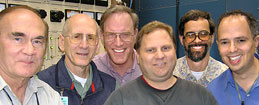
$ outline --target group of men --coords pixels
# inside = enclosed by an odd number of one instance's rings
[[[217,30],[217,38],[215,35],[215,25],[209,13],[198,10],[191,10],[182,17],[179,27],[179,38],[181,43],[184,47],[186,56],[177,59],[176,54],[176,42],[174,33],[171,26],[158,21],[152,21],[141,28],[140,32],[138,32],[138,16],[129,8],[118,4],[107,9],[101,17],[100,26],[89,16],[84,14],[78,14],[73,16],[66,20],[58,41],[60,50],[64,52],[62,58],[54,65],[37,73],[42,63],[48,41],[48,26],[46,22],[40,18],[39,14],[33,9],[27,6],[16,6],[8,8],[0,12],[0,56],[2,59],[0,61],[0,104],[9,105],[101,105],[168,105],[172,104],[183,105],[236,105],[240,104],[244,105],[255,105],[259,104],[258,96],[259,98],[259,82],[258,78],[259,70],[259,57],[256,51],[259,41],[259,37],[256,32],[257,23],[254,17],[247,13],[238,10],[225,13],[220,18]],[[215,38],[224,64],[210,57],[209,51],[214,41]],[[95,55],[99,45],[99,39],[103,44],[106,52],[99,55]]]

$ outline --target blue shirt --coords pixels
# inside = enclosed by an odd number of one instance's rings
[[[232,73],[230,69],[229,69],[224,72],[217,78],[212,81],[208,86],[208,90],[212,93],[220,105],[241,105],[241,103],[239,99],[237,89],[236,91],[235,83],[233,78]],[[247,93],[238,85],[240,93],[241,98],[245,105],[259,105],[259,79],[257,79],[257,80],[253,85],[250,90],[249,93]],[[259,55],[257,54],[255,54],[255,56],[258,60],[259,59]]]

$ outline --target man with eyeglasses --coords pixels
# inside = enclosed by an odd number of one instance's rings
[[[101,30],[101,37],[106,51],[107,52],[102,54],[95,56],[94,60],[93,60],[96,64],[99,70],[100,70],[110,75],[115,78],[120,83],[118,84],[123,85],[128,82],[138,77],[142,74],[137,63],[136,56],[136,51],[134,50],[134,46],[136,38],[136,36],[138,32],[138,18],[136,14],[132,12],[133,11],[129,8],[121,5],[116,5],[111,7],[105,11],[101,18],[100,24]]]
[[[214,23],[209,13],[204,11],[198,10],[190,10],[181,18],[179,27],[178,28],[180,36],[179,37],[181,43],[184,47],[185,51],[185,56],[178,59],[177,62],[175,69],[173,73],[175,75],[181,78],[195,82],[205,87],[209,84],[209,82],[218,76],[227,69],[226,65],[216,60],[211,57],[209,51],[213,43],[214,39],[215,24]]]
[[[62,100],[65,105],[102,105],[106,100],[110,94],[116,87],[116,80],[112,77],[107,74],[102,72],[98,70],[94,62],[91,61],[96,53],[97,48],[99,39],[98,34],[98,26],[95,21],[89,16],[85,14],[78,14],[71,17],[65,22],[64,27],[62,33],[59,37],[59,47],[65,54],[56,65],[54,65],[38,73],[38,77],[49,84],[53,88],[61,94]]]
[[[35,75],[40,69],[46,49],[48,40],[48,26],[46,22],[41,18],[38,12],[34,9],[28,6],[15,6],[4,9],[0,13],[0,59],[1,57],[0,64],[0,105],[63,105],[60,95],[47,84],[39,79]]]

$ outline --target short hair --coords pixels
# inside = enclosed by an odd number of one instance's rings
[[[169,35],[174,45],[174,46],[176,50],[176,42],[172,27],[170,25],[157,21],[153,21],[149,23],[142,27],[142,28],[138,34],[136,38],[135,48],[138,52],[140,47],[141,47],[141,43],[144,35],[147,34],[148,34],[156,30],[157,29],[162,29],[168,32]]]
[[[22,9],[28,10],[32,12],[38,16],[42,21],[46,29],[45,30],[46,40],[48,43],[48,35],[49,27],[47,23],[42,19],[39,13],[40,12],[38,12],[34,9],[33,8],[26,5],[19,5],[21,6],[17,6],[9,7],[0,12],[0,22],[2,19],[6,14],[14,12],[15,10]]]
[[[101,30],[104,30],[104,24],[107,19],[113,14],[118,13],[128,13],[130,15],[133,22],[134,29],[137,29],[138,28],[139,20],[139,19],[136,13],[135,13],[129,8],[125,6],[121,5],[114,5],[112,6],[105,11],[102,16],[100,22],[100,26]]]
[[[252,38],[254,38],[258,35],[257,32],[257,22],[254,16],[249,13],[239,10],[233,10],[228,12],[227,12],[221,15],[219,19],[219,21],[217,27],[218,27],[223,19],[227,17],[234,16],[244,16],[249,26],[250,30],[252,34]],[[218,29],[217,30],[218,32]]]
[[[207,12],[199,10],[191,10],[189,11],[181,18],[180,23],[178,28],[179,32],[180,35],[184,35],[184,26],[187,22],[192,21],[197,21],[199,19],[206,19],[208,22],[209,23],[210,35],[214,34],[215,30],[215,24],[212,18],[211,19],[211,15]]]

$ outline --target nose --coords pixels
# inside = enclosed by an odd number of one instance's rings
[[[121,38],[120,39],[120,34],[116,34],[115,43],[116,46],[119,47],[123,45],[123,42]]]
[[[158,50],[156,54],[156,58],[159,59],[163,59],[165,56],[164,52],[160,50]]]
[[[237,51],[237,47],[235,43],[233,42],[231,42],[230,47],[230,51],[233,52]]]
[[[195,33],[195,38],[193,42],[198,42],[202,41],[199,37],[198,33]]]
[[[84,48],[88,48],[89,44],[86,36],[84,34],[84,36],[79,45],[79,47]]]
[[[24,45],[23,53],[29,56],[32,56],[34,53],[35,49],[31,41],[28,41],[27,44]]]

